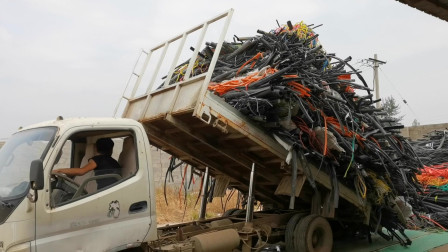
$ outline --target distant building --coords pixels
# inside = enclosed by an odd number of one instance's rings
[[[433,131],[438,130],[448,130],[448,123],[443,123],[441,124],[436,124],[422,125],[416,126],[406,127],[401,130],[401,134],[405,137],[412,139],[410,140],[415,140],[423,138],[423,136]]]

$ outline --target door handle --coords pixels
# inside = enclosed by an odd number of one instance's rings
[[[142,201],[134,203],[129,207],[129,213],[132,214],[146,211],[147,207],[147,201]]]

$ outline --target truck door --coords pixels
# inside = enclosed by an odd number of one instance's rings
[[[146,168],[137,169],[140,167],[147,167],[149,155],[145,155],[144,141],[136,141],[138,128],[133,130],[110,130],[106,129],[98,130],[74,130],[58,143],[52,155],[52,162],[51,169],[81,167],[87,163],[89,159],[96,155],[94,142],[99,138],[111,138],[114,143],[112,157],[120,163],[121,167],[120,172],[109,172],[98,173],[94,171],[82,176],[72,177],[50,175],[50,169],[45,170],[49,181],[45,199],[46,207],[38,210],[36,247],[38,251],[104,251],[124,248],[141,243],[150,228],[151,223],[148,172]],[[98,188],[99,183],[103,184],[100,177],[111,183],[102,188]]]

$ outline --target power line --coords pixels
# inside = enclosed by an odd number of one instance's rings
[[[418,122],[418,118],[416,114],[412,108],[406,100],[401,94],[399,91],[390,79],[385,73],[381,67],[378,68],[380,69],[382,74],[386,77],[386,79],[393,88],[398,94],[400,97],[402,101],[409,109],[417,120]]]
[[[379,88],[378,77],[378,73],[377,69],[380,69],[383,74],[396,92],[397,92],[400,97],[402,101],[409,109],[414,116],[414,117],[418,122],[418,118],[415,112],[409,104],[403,97],[396,87],[380,66],[380,65],[384,64],[388,63],[387,62],[376,59],[376,55],[375,54],[375,58],[363,59],[357,62],[360,66],[361,67],[368,67],[373,69],[373,77],[374,89],[377,95],[375,99],[379,99]]]
[[[378,100],[380,99],[379,86],[378,70],[379,66],[386,63],[387,62],[383,61],[377,59],[377,54],[374,54],[374,58],[370,58],[366,60],[369,62],[372,62],[373,64],[374,76],[374,83],[375,95],[376,95],[375,99]],[[381,104],[377,103],[377,108],[381,106],[379,105]]]

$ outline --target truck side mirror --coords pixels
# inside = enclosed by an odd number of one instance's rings
[[[44,188],[44,181],[43,164],[42,160],[38,159],[31,161],[30,172],[30,181],[31,189],[36,190],[34,191],[41,190]]]

